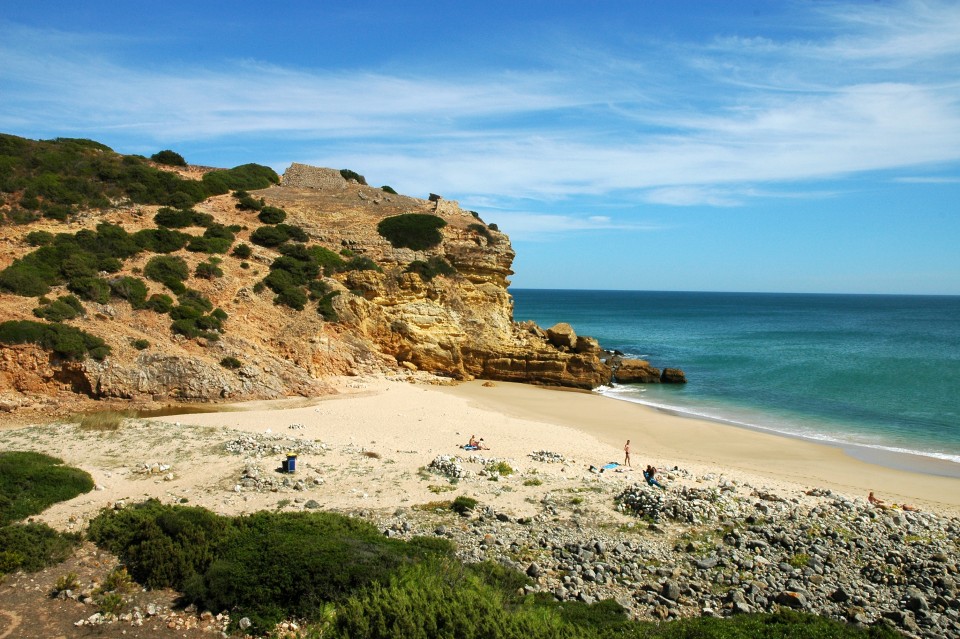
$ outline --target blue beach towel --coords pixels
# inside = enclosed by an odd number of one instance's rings
[[[619,467],[619,464],[615,462],[610,462],[610,463],[603,465],[602,468],[604,470],[613,469]]]

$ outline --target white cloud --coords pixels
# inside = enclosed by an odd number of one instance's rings
[[[960,49],[960,5],[909,1],[882,5],[832,4],[806,17],[816,38],[777,41],[770,37],[733,37],[657,51],[669,72],[639,62],[637,53],[556,55],[556,67],[499,72],[460,70],[449,76],[286,68],[258,61],[223,62],[214,67],[144,66],[125,61],[122,38],[103,46],[103,37],[28,30],[0,22],[0,91],[5,95],[0,114],[0,130],[32,131],[83,131],[88,138],[104,132],[140,143],[173,145],[181,141],[256,140],[284,148],[289,160],[353,168],[406,192],[451,192],[498,206],[528,199],[543,203],[578,195],[634,194],[635,200],[661,204],[729,206],[779,190],[755,187],[960,160],[960,86],[955,77]],[[555,227],[576,230],[582,220],[559,218]],[[515,213],[521,229],[525,214]]]

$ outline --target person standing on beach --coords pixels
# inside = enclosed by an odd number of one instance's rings
[[[631,466],[630,457],[630,440],[628,439],[624,447],[625,457],[624,465]]]

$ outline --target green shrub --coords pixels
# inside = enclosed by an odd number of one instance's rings
[[[322,269],[325,275],[329,276],[345,269],[345,262],[341,257],[332,251],[321,246],[312,246],[307,249],[320,268]]]
[[[246,259],[250,258],[252,254],[252,250],[249,245],[245,244],[240,244],[233,248],[232,255],[241,259]]]
[[[353,180],[357,182],[362,185],[368,185],[364,177],[356,172],[348,169],[341,169],[340,173],[343,178],[347,180]]]
[[[324,320],[330,322],[339,322],[339,315],[333,307],[333,302],[334,298],[340,295],[340,291],[333,291],[326,294],[318,300],[317,310]]]
[[[478,504],[477,500],[473,498],[464,496],[457,496],[451,504],[451,509],[462,515],[475,509]]]
[[[203,176],[202,180],[207,192],[211,195],[224,194],[235,190],[260,189],[279,183],[280,178],[271,168],[261,165],[251,163],[238,166],[228,170],[218,170],[207,173]]]
[[[130,276],[125,276],[108,281],[112,295],[121,299],[127,300],[134,309],[141,309],[146,307],[148,290],[145,282],[138,278]]]
[[[184,290],[183,282],[189,275],[188,265],[181,257],[161,255],[152,257],[144,267],[144,274],[147,278],[165,285],[176,293]]]
[[[439,229],[443,228],[447,223],[436,215],[410,213],[386,218],[379,222],[377,228],[379,234],[385,238],[396,248],[410,248],[414,250],[422,250],[436,246],[442,241],[443,236]]]
[[[0,324],[0,343],[9,344],[33,343],[66,359],[81,359],[87,355],[96,359],[103,359],[109,354],[110,349],[103,340],[71,326],[60,324],[45,324],[24,320],[22,321],[7,321]]]
[[[144,350],[150,347],[150,342],[146,339],[140,338],[132,341],[132,345],[135,349],[140,350]]]
[[[182,228],[193,226],[199,226],[206,227],[213,223],[213,217],[208,214],[198,212],[192,209],[176,209],[168,207],[163,207],[158,210],[153,219],[157,226],[173,229]]]
[[[134,239],[140,247],[154,253],[171,253],[184,248],[193,236],[189,234],[165,228],[159,228],[155,229],[144,229],[139,231],[134,234]]]
[[[196,266],[194,274],[196,277],[206,279],[213,279],[223,277],[224,273],[222,269],[218,267],[219,260],[213,261],[217,258],[211,258],[210,261],[200,263]]]
[[[229,369],[238,369],[242,367],[242,362],[238,359],[232,356],[228,356],[221,359],[220,364],[223,367]]]
[[[258,245],[270,248],[279,246],[289,239],[288,233],[283,229],[277,226],[262,226],[254,231],[249,238],[251,242]]]
[[[487,225],[487,229],[494,231],[499,231],[499,228],[497,224],[493,223]]]
[[[307,295],[300,288],[286,288],[278,292],[273,301],[277,305],[284,305],[299,311],[304,309],[308,299]]]
[[[230,519],[199,508],[160,505],[155,499],[117,511],[105,510],[89,524],[89,539],[119,556],[137,581],[151,588],[171,587],[182,592],[184,601],[203,609],[236,611],[233,617],[249,616],[258,632],[266,632],[283,617],[313,619],[319,614],[325,602],[342,600],[376,581],[384,582],[400,566],[448,552],[449,546],[412,544],[384,537],[372,524],[328,513],[284,513],[262,512]]]
[[[397,193],[392,187],[387,185],[383,185],[381,188],[382,191],[387,193],[396,195]]]
[[[25,239],[28,244],[35,247],[48,245],[52,243],[54,239],[54,235],[46,231],[32,231],[25,236]]]
[[[489,229],[483,224],[474,223],[467,226],[468,230],[470,230],[487,239],[488,243],[494,243],[495,241],[494,237],[491,233]]]
[[[293,225],[283,224],[278,224],[276,227],[286,233],[288,239],[295,242],[305,242],[309,241],[309,236],[301,227]]]
[[[258,215],[258,219],[265,224],[277,224],[283,222],[286,218],[287,214],[283,209],[271,206],[264,206]]]
[[[59,322],[69,319],[73,319],[86,313],[81,303],[75,296],[67,295],[33,309],[33,315],[52,322]]]
[[[360,257],[355,257],[348,261],[344,266],[344,270],[351,271],[356,271],[373,270],[378,272],[382,272],[381,267],[374,262],[371,258],[364,256],[358,256]]]
[[[92,490],[95,486],[92,477],[83,470],[64,465],[63,460],[37,452],[19,451],[0,451],[0,525],[6,525],[40,513],[55,503],[68,500]],[[0,549],[5,546],[0,542]]]
[[[161,314],[169,313],[174,304],[174,300],[169,296],[165,294],[153,294],[146,303],[145,308]]]
[[[179,154],[171,150],[163,150],[152,155],[150,159],[160,164],[183,167],[187,166],[185,159]]]
[[[456,269],[448,262],[443,258],[439,256],[435,256],[428,259],[426,262],[418,260],[411,262],[405,271],[416,273],[423,279],[428,281],[437,276],[450,276],[456,273]]]
[[[98,277],[80,277],[69,280],[67,288],[84,300],[96,302],[103,304],[109,302],[111,295],[111,288],[109,283],[105,280]]]
[[[264,205],[264,199],[257,200],[245,191],[236,191],[232,194],[238,201],[235,206],[238,210],[258,210],[262,209]]]
[[[34,572],[62,562],[69,558],[80,545],[81,539],[79,534],[71,533],[61,533],[42,523],[0,525],[0,576],[19,570]]]

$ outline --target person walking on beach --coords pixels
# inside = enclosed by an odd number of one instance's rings
[[[628,439],[624,447],[625,457],[624,466],[631,466],[630,453],[630,440]]]

